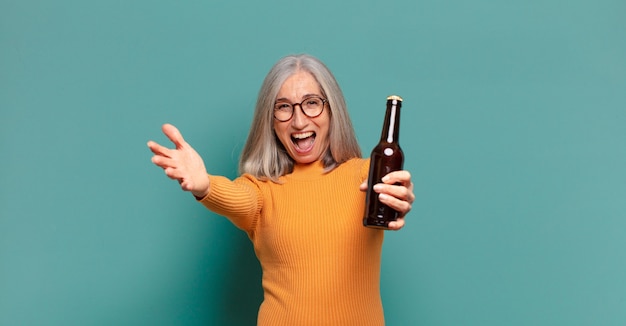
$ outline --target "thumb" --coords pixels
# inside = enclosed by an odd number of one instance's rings
[[[364,180],[360,185],[359,187],[360,191],[366,191],[368,188],[368,180]]]
[[[163,133],[173,142],[176,147],[177,148],[181,148],[185,142],[183,137],[182,135],[176,127],[170,124],[163,124],[162,129]]]

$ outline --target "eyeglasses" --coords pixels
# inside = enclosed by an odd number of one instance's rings
[[[323,111],[325,104],[328,100],[316,96],[305,98],[301,103],[292,104],[287,102],[276,102],[274,106],[274,118],[279,121],[283,122],[287,121],[291,119],[294,113],[295,106],[298,105],[300,106],[301,110],[306,116],[310,118],[314,118],[320,115]]]

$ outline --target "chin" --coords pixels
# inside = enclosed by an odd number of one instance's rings
[[[294,161],[299,164],[307,164],[312,163],[317,161],[322,157],[320,156],[314,156],[310,155],[304,156],[299,156],[295,155],[291,157],[294,158]]]

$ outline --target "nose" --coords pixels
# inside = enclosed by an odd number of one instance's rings
[[[307,126],[307,125],[309,121],[309,117],[306,116],[302,110],[302,109],[301,105],[297,104],[295,106],[294,104],[294,109],[293,116],[291,122],[293,127],[297,129],[301,129]]]

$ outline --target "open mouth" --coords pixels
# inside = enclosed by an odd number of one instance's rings
[[[291,135],[291,139],[295,147],[298,152],[306,152],[312,149],[316,135],[314,131],[305,132]]]

